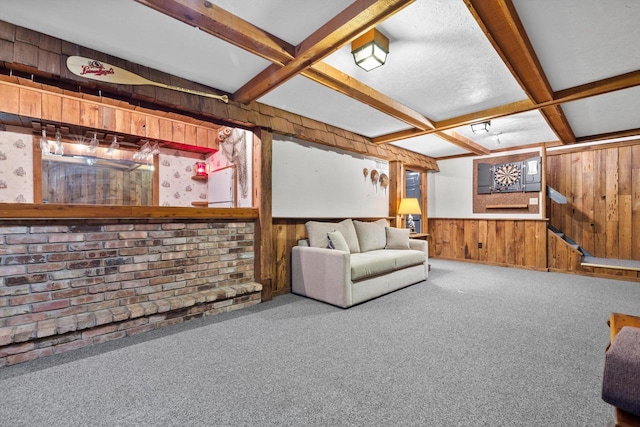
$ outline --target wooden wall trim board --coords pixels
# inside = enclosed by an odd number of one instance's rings
[[[74,219],[82,220],[89,219],[187,219],[209,219],[213,220],[222,219],[256,220],[258,216],[258,208],[206,208],[184,207],[149,206],[88,205],[46,204],[11,203],[0,203],[0,220],[11,220],[20,221],[27,220]]]
[[[142,138],[157,139],[164,141],[198,147],[212,151],[219,149],[217,134],[219,126],[212,123],[198,122],[187,116],[163,117],[160,111],[146,111],[124,103],[117,105],[110,105],[104,97],[92,97],[88,100],[86,95],[71,92],[61,93],[51,93],[48,87],[41,85],[37,87],[24,87],[25,79],[0,75],[0,111],[28,118],[32,120],[77,126],[98,130],[129,134]],[[13,101],[17,96],[17,102]]]

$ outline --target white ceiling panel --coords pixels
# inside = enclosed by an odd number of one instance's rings
[[[311,34],[351,4],[353,0],[324,0],[320,1],[314,0],[240,0],[213,0],[214,4],[293,45],[298,45]],[[304,19],[292,19],[291,16],[304,17]]]
[[[468,154],[469,151],[452,144],[433,134],[429,134],[390,143],[396,146],[415,152],[435,158]]]
[[[453,130],[464,137],[493,150],[550,142],[574,134],[586,141],[603,133],[625,132],[630,129],[640,129],[640,91],[632,78],[621,79],[628,87],[618,92],[594,97],[590,92],[583,93],[584,99],[563,105],[571,130],[560,121],[549,120],[554,130],[537,110],[518,114],[515,102],[528,99],[518,80],[542,87],[536,76],[514,76],[489,41],[505,31],[519,44],[511,22],[521,20],[552,89],[558,90],[640,70],[640,0],[513,0],[515,11],[500,0],[417,0],[378,24],[377,28],[390,39],[390,53],[385,65],[368,73],[355,66],[349,44],[337,49],[323,61],[361,82],[352,89],[356,100],[298,75],[258,98],[260,102],[369,137],[395,138],[394,133],[413,127],[393,117],[400,109],[415,117],[423,115],[436,123],[459,117],[461,122],[504,114],[492,120],[491,134],[475,136],[466,125]],[[269,66],[271,62],[133,0],[0,0],[0,19],[217,89],[233,94]],[[232,21],[222,24],[243,34],[242,43],[262,45],[264,32],[269,33],[292,45],[297,45],[357,0],[211,0],[214,4],[259,28],[254,32]],[[433,135],[406,139],[393,144],[436,158],[468,154],[467,150]],[[161,8],[202,8],[200,1],[172,0],[146,0]],[[358,7],[367,5],[367,13],[382,14],[390,2],[380,0],[372,3],[355,3]],[[513,70],[522,70],[528,55],[510,52],[502,54],[509,62],[521,61]],[[271,86],[270,77],[258,76],[257,88]],[[370,107],[365,99],[376,99],[377,108],[387,108],[388,114]],[[12,67],[6,56],[0,66]],[[385,96],[395,101],[385,107]]]
[[[302,76],[297,76],[257,100],[260,102],[316,120],[321,121],[369,137],[374,137],[384,133],[399,131],[410,128],[407,124],[391,117],[371,107],[365,105]]]
[[[563,104],[562,108],[577,137],[602,134],[622,130],[637,129],[640,125],[640,87],[620,91]]]
[[[66,0],[62,3],[58,1],[21,0],[17,1],[2,1],[0,18],[28,28],[158,70],[228,92],[233,92],[271,63],[230,44],[131,0]]]
[[[640,38],[640,2],[636,0],[572,0],[568,1],[548,0],[512,0],[549,81],[555,91],[640,69],[640,50],[637,45]]]
[[[436,1],[418,1],[406,7],[377,27],[390,39],[389,54],[385,65],[367,73],[355,65],[348,45],[326,58],[326,62],[383,93],[437,121],[524,99],[526,96],[482,32],[463,2],[459,0],[440,0]]]
[[[557,141],[557,137],[549,127],[547,123],[538,110],[525,112],[491,120],[490,133],[484,133],[474,134],[470,126],[464,126],[453,129],[454,131],[475,142],[489,149],[501,149],[521,146],[524,145]]]

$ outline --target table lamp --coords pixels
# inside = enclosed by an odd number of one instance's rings
[[[398,214],[403,215],[408,215],[408,225],[411,233],[415,233],[415,224],[413,220],[413,214],[420,215],[421,211],[419,202],[417,198],[402,198],[398,210]]]

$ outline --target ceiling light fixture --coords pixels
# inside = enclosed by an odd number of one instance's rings
[[[485,121],[483,122],[475,123],[471,124],[471,128],[474,134],[482,133],[488,133],[491,123],[490,121]]]
[[[384,35],[374,28],[373,28],[351,42],[351,52],[357,65],[366,71],[370,71],[381,66],[385,63],[389,50],[389,40]]]
[[[498,132],[494,134],[494,138],[495,144],[496,146],[500,146],[501,144],[500,138],[499,137],[500,133]]]

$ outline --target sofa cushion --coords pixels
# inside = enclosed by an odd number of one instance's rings
[[[359,244],[353,222],[351,219],[347,219],[338,223],[312,221],[308,221],[305,225],[310,246],[318,248],[328,248],[327,232],[340,231],[346,242],[351,253],[356,253],[360,252]]]
[[[625,326],[618,332],[606,353],[605,358],[602,389],[602,400],[624,411],[640,416],[640,399],[638,391],[640,390],[640,328]]]
[[[327,232],[327,236],[329,243],[329,248],[345,252],[351,252],[341,232],[337,231]]]
[[[426,258],[426,254],[422,251],[410,250],[394,250],[384,249],[382,250],[369,251],[351,255],[350,259],[351,267],[351,281],[356,281],[379,275],[388,273],[425,262]]]
[[[406,250],[402,249],[400,250],[386,249],[385,252],[390,252],[395,254],[395,266],[396,270],[397,270],[416,265],[426,262],[426,253],[422,251],[412,250]]]
[[[379,275],[395,271],[396,267],[395,255],[390,251],[383,250],[379,251],[374,251],[364,252],[351,256],[351,280],[356,281],[370,277]]]
[[[401,229],[389,227],[385,227],[386,235],[386,249],[410,249],[409,242],[409,229]]]
[[[387,225],[387,221],[385,219],[381,219],[374,222],[353,221],[359,244],[360,252],[365,252],[373,250],[384,249],[386,245],[386,233],[385,229]]]

